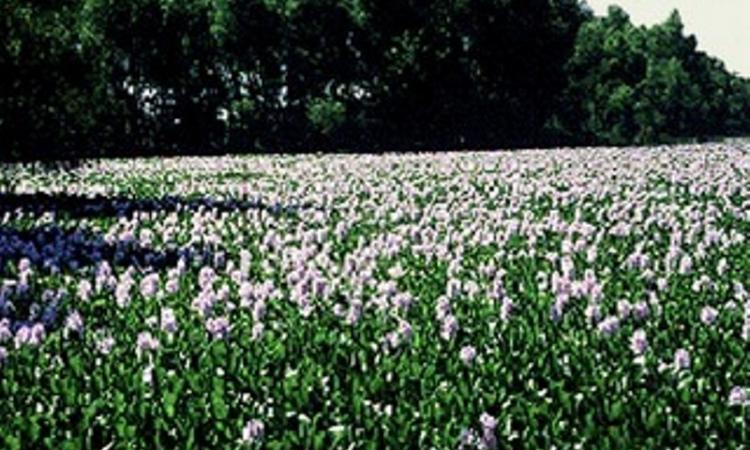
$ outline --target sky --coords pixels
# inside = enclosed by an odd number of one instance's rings
[[[650,25],[664,21],[673,9],[678,9],[685,25],[685,33],[695,35],[698,41],[699,49],[724,61],[728,69],[750,79],[750,0],[586,0],[597,15],[605,15],[610,4],[618,4],[628,13],[635,24]]]

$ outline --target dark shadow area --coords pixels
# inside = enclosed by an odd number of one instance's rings
[[[12,275],[21,259],[28,259],[32,267],[45,272],[72,271],[94,266],[106,261],[112,267],[130,267],[159,269],[175,266],[181,257],[189,263],[212,260],[215,249],[202,246],[179,246],[175,244],[168,244],[157,249],[143,246],[135,239],[108,239],[101,233],[76,225],[64,226],[54,223],[29,229],[10,225],[0,226],[0,276]],[[133,199],[122,196],[108,197],[100,195],[88,196],[61,194],[20,194],[0,193],[0,214],[20,211],[27,215],[40,216],[46,213],[54,213],[57,218],[69,220],[115,217],[128,217],[137,212],[177,212],[207,210],[217,210],[221,212],[238,212],[250,210],[259,210],[278,217],[297,217],[300,211],[307,209],[321,209],[311,204],[292,205],[270,204],[258,201],[235,199],[219,200],[208,198],[183,198],[175,196],[167,196],[157,199]]]
[[[210,210],[214,209],[220,212],[231,212],[251,210],[260,210],[276,216],[293,216],[306,209],[320,209],[314,205],[309,203],[296,205],[270,204],[259,201],[235,199],[218,200],[206,197],[198,198],[186,198],[175,196],[167,196],[156,199],[134,199],[123,196],[108,197],[103,195],[89,196],[62,194],[46,194],[42,193],[24,194],[0,193],[0,213],[10,212],[20,210],[27,213],[40,214],[47,212],[62,213],[72,218],[126,217],[135,212],[165,212],[196,211],[202,209]]]
[[[47,327],[55,327],[56,294],[54,290],[41,292],[33,279],[29,286],[20,290],[20,265],[26,266],[41,276],[59,273],[65,274],[94,270],[98,279],[100,270],[106,271],[105,279],[110,278],[125,268],[133,267],[142,272],[159,271],[177,266],[181,259],[189,266],[211,264],[222,249],[210,244],[184,244],[170,243],[154,246],[143,245],[135,236],[107,235],[72,222],[67,225],[55,223],[29,227],[11,224],[0,226],[0,319],[8,318],[16,329],[23,324],[32,324],[24,319],[31,316],[31,306],[41,301],[47,305],[41,317]],[[47,212],[65,216],[65,220],[91,218],[126,217],[136,212],[160,212],[214,210],[229,212],[258,210],[277,216],[295,217],[301,209],[313,208],[313,205],[284,205],[237,199],[219,200],[208,198],[189,199],[172,196],[155,199],[131,199],[126,197],[84,196],[60,194],[18,194],[0,193],[0,214],[19,211],[27,216],[38,217]],[[78,286],[66,286],[75,290]]]
[[[69,295],[75,296],[79,280],[87,279],[93,282],[92,275],[96,273],[97,284],[100,278],[106,289],[114,289],[116,277],[126,268],[132,267],[145,273],[176,267],[183,257],[187,266],[213,261],[215,250],[206,245],[165,246],[160,248],[152,248],[142,245],[135,240],[107,239],[101,234],[81,227],[63,228],[54,224],[26,230],[20,230],[9,227],[0,227],[0,320],[6,320],[14,333],[22,326],[30,326],[42,321],[48,333],[62,326],[64,317],[58,314],[59,301]],[[68,274],[86,271],[84,278],[74,277],[73,285],[35,281],[38,277],[56,274]],[[22,284],[24,277],[20,275],[22,265],[29,268],[34,274],[28,284]]]
[[[206,250],[195,247],[168,247],[157,249],[142,246],[137,241],[113,240],[108,241],[103,235],[83,228],[74,228],[66,229],[54,224],[27,230],[20,230],[9,227],[0,227],[0,276],[10,276],[22,259],[28,259],[32,268],[45,273],[73,271],[107,262],[113,268],[117,266],[158,269],[175,266],[182,256],[189,261],[199,254],[203,257],[212,257],[211,253]]]

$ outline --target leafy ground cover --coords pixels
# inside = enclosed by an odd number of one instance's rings
[[[738,448],[748,442],[750,367],[750,155],[745,144],[677,147],[361,156],[236,157],[115,160],[89,163],[63,173],[12,167],[0,203],[0,438],[3,448],[395,448]]]

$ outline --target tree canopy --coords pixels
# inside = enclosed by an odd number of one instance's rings
[[[340,150],[359,151],[485,148],[588,144],[647,144],[678,139],[747,134],[750,129],[750,82],[729,72],[720,61],[697,50],[695,36],[686,36],[678,12],[654,27],[635,27],[622,9],[612,8],[606,17],[594,17],[585,4],[573,0],[85,0],[6,0],[1,7],[0,71],[4,74],[0,96],[1,158],[57,158],[108,155]]]

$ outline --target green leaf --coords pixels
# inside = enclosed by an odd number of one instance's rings
[[[213,417],[218,420],[223,420],[227,418],[228,414],[228,409],[223,396],[223,392],[214,391],[211,398],[211,402]]]

